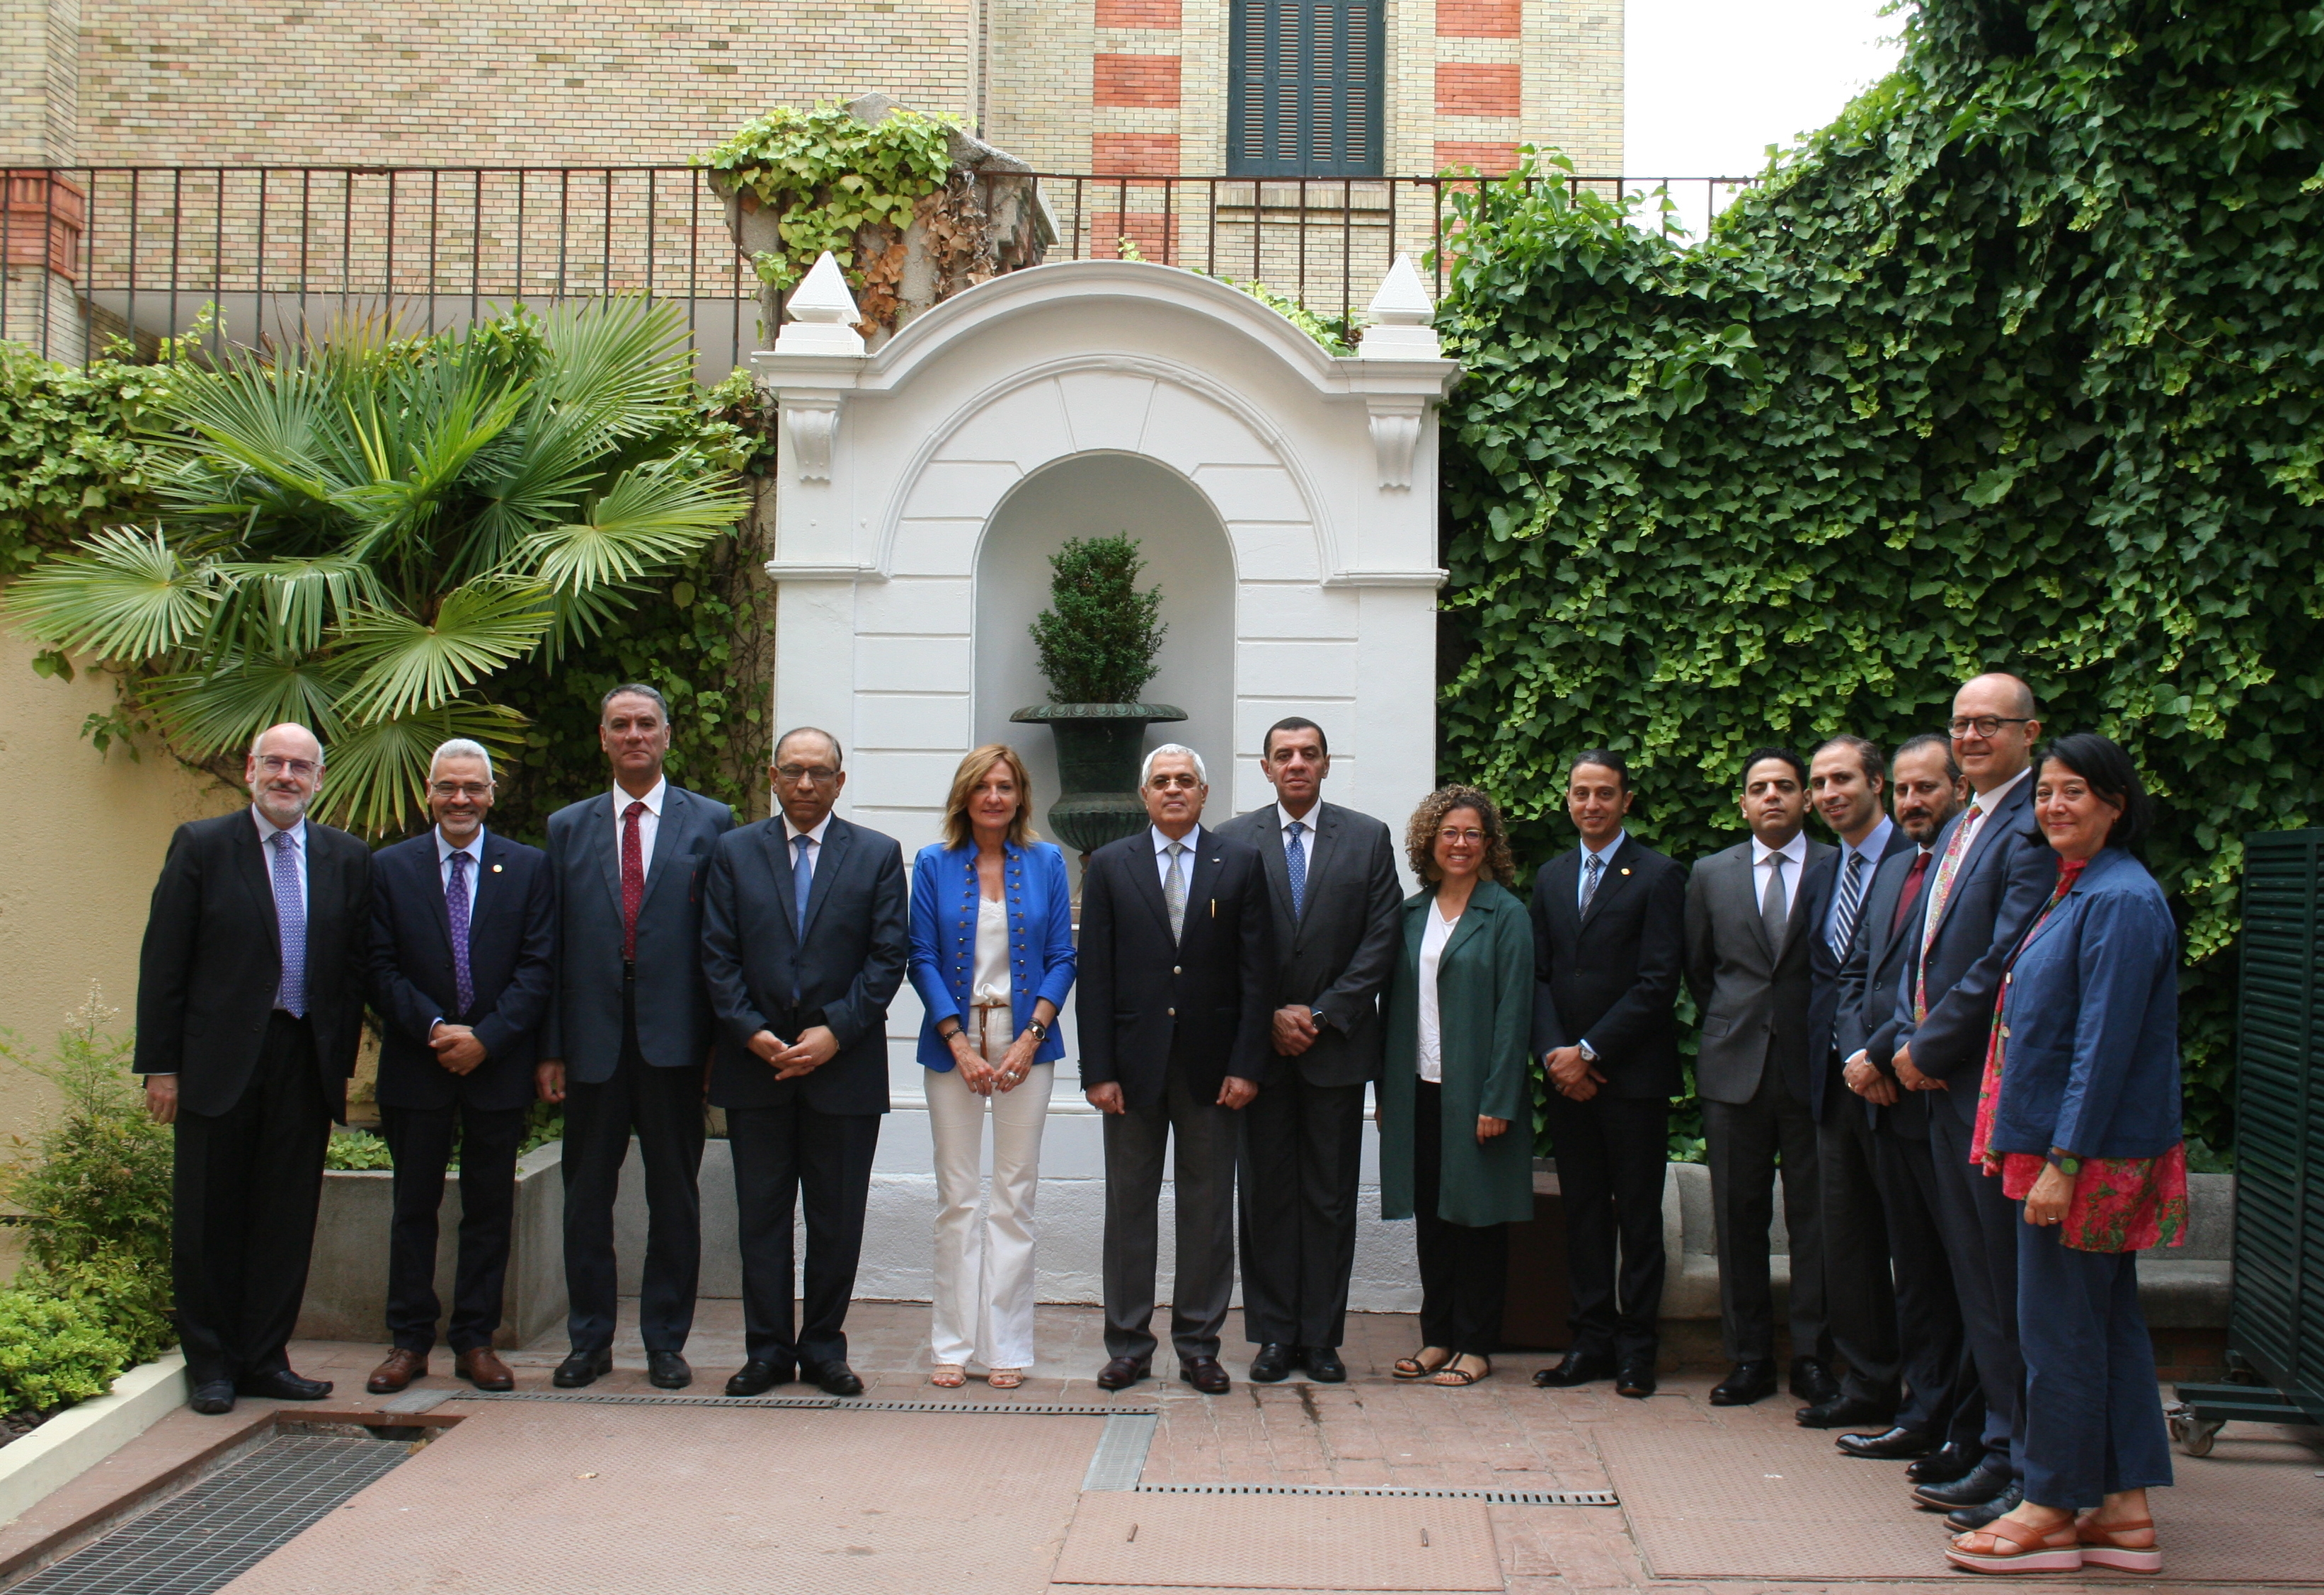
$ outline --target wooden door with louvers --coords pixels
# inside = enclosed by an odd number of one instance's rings
[[[1233,0],[1231,14],[1228,174],[1247,177],[1360,177],[1380,175],[1383,146],[1385,0]]]

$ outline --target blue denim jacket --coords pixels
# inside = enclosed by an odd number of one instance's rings
[[[955,849],[932,844],[918,852],[912,872],[910,978],[926,1010],[918,1049],[919,1061],[933,1071],[950,1071],[954,1065],[949,1047],[936,1031],[945,1018],[964,1019],[974,968],[979,891],[973,844]],[[1008,907],[1013,1032],[1020,1033],[1033,1018],[1035,1004],[1044,997],[1061,1009],[1075,978],[1076,965],[1065,863],[1060,849],[1044,842],[1024,846],[1004,844],[1004,899]],[[1036,1062],[1053,1062],[1064,1056],[1063,1038],[1055,1025],[1036,1053]]]

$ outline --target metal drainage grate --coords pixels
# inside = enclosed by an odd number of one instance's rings
[[[11,1595],[204,1595],[227,1583],[386,1473],[410,1453],[408,1444],[364,1438],[286,1434],[266,1441],[244,1457],[12,1588]]]
[[[1158,1422],[1153,1415],[1114,1413],[1106,1421],[1083,1481],[1084,1491],[1125,1491],[1136,1489]]]
[[[1476,1500],[1492,1504],[1538,1506],[1618,1506],[1615,1492],[1572,1490],[1533,1491],[1507,1489],[1379,1486],[1324,1486],[1286,1484],[1139,1483],[1130,1487],[1135,1493],[1255,1496],[1378,1497],[1381,1498]]]
[[[835,1410],[865,1412],[1093,1416],[1111,1418],[1122,1415],[1154,1417],[1153,1409],[1128,1409],[1109,1406],[1062,1404],[941,1401],[884,1401],[821,1396],[738,1397],[635,1394],[601,1394],[521,1391],[459,1393],[460,1400],[570,1402],[626,1406],[647,1405],[718,1408],[755,1408]]]

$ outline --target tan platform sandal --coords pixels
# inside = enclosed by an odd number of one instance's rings
[[[1397,1379],[1409,1381],[1425,1379],[1438,1372],[1452,1360],[1450,1349],[1425,1347],[1410,1357],[1398,1359],[1391,1366],[1391,1376]],[[1431,1351],[1443,1351],[1443,1354],[1433,1361],[1425,1360]]]
[[[2128,1547],[2121,1544],[2118,1535],[2150,1531],[2155,1526],[2150,1517],[2101,1526],[2091,1517],[2076,1524],[2083,1564],[2139,1573],[2160,1573],[2163,1566],[2163,1553],[2158,1544]]]
[[[1025,1380],[1026,1369],[1015,1368],[995,1368],[989,1370],[987,1379],[989,1387],[995,1389],[1011,1390],[1020,1388]]]
[[[2001,1517],[1981,1529],[1965,1532],[1946,1546],[1946,1560],[1970,1572],[2003,1574],[2080,1571],[2085,1560],[2077,1524],[2071,1519],[2043,1528]],[[1969,1551],[1961,1543],[1983,1536],[1993,1548],[1987,1551]]]
[[[929,1383],[937,1388],[952,1389],[963,1388],[966,1381],[966,1369],[959,1365],[938,1364],[932,1368],[929,1377]]]

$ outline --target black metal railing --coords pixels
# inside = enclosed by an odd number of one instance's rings
[[[196,326],[218,344],[296,341],[353,318],[384,318],[404,331],[435,333],[507,309],[634,292],[684,302],[704,381],[715,381],[764,345],[760,281],[730,228],[726,200],[690,167],[31,167],[8,170],[0,232],[6,291],[0,295],[0,335],[75,364],[124,343],[145,355]],[[1438,291],[1458,235],[1453,196],[1476,178],[1233,178],[1041,174],[1037,180],[1056,233],[1048,260],[1135,255],[1231,279],[1259,281],[1327,316],[1359,312],[1397,253],[1432,261]],[[1749,180],[1559,176],[1532,180],[1621,198],[1663,190],[1676,206],[1641,207],[1639,224],[1694,235]]]

